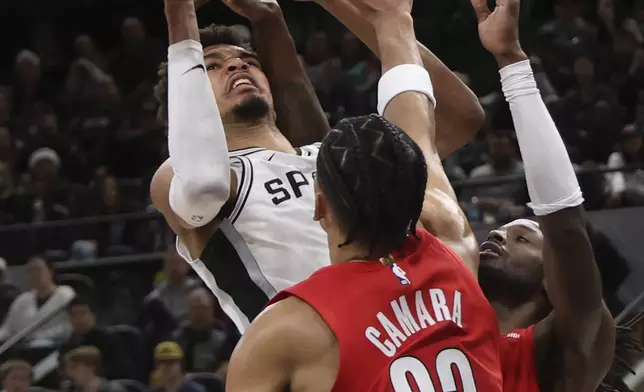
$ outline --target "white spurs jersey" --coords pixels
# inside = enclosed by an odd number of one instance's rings
[[[259,148],[236,150],[229,153],[231,168],[236,172],[238,183],[236,203],[228,218],[224,219],[215,233],[208,241],[200,258],[192,261],[186,248],[177,239],[177,249],[180,255],[188,261],[207,286],[217,297],[222,308],[242,333],[262,310],[268,301],[280,291],[307,278],[316,270],[330,263],[326,233],[313,218],[315,201],[314,176],[320,143],[298,148],[298,155]]]

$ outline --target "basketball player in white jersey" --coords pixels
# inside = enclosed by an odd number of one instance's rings
[[[193,3],[185,0],[165,0],[169,30],[170,44],[168,57],[168,132],[170,159],[156,172],[151,185],[151,198],[178,236],[177,245],[179,251],[218,298],[223,309],[242,333],[272,295],[308,277],[312,272],[329,263],[326,235],[312,218],[314,207],[314,176],[318,144],[295,149],[276,127],[273,101],[267,78],[261,69],[254,53],[237,38],[230,28],[218,27],[198,31]],[[293,59],[297,60],[294,45],[288,41]]]

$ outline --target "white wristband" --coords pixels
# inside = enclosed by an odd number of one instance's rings
[[[383,115],[386,108],[390,101],[398,95],[405,92],[412,91],[424,94],[432,103],[436,108],[436,100],[434,96],[433,86],[429,74],[425,68],[419,65],[413,64],[403,64],[392,68],[383,74],[379,80],[378,89],[378,104],[377,108],[380,115]]]

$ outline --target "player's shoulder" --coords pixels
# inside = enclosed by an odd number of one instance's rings
[[[293,356],[309,356],[313,357],[327,350],[336,340],[331,330],[317,311],[306,302],[295,296],[290,296],[266,308],[253,322],[242,338],[249,345],[273,345],[277,341],[279,346],[289,347]]]

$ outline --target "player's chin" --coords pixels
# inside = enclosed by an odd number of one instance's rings
[[[267,99],[266,99],[258,92],[256,93],[248,93],[234,105],[233,112],[238,119],[243,120],[254,120],[262,118],[270,114],[270,106]]]

